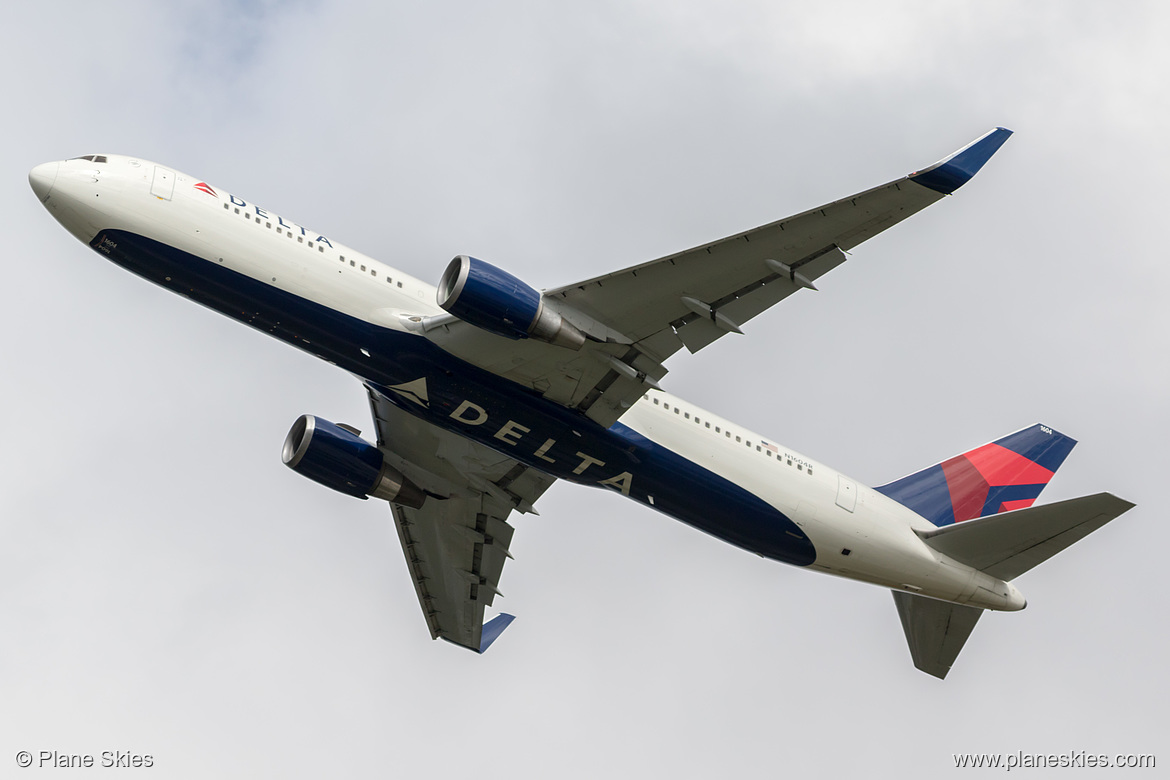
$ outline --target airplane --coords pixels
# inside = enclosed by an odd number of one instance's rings
[[[69,232],[112,263],[338,366],[363,382],[371,409],[377,442],[368,441],[355,427],[304,414],[293,423],[281,456],[293,471],[343,494],[387,501],[430,635],[482,654],[514,618],[502,612],[486,623],[513,540],[512,513],[534,513],[536,500],[557,480],[608,489],[762,557],[890,589],[916,668],[944,679],[982,613],[1019,610],[1027,604],[1013,580],[1134,506],[1106,492],[1034,507],[1076,441],[1039,423],[874,488],[663,390],[666,360],[683,349],[697,353],[792,294],[816,290],[820,278],[847,260],[846,252],[966,185],[1012,133],[999,126],[933,165],[874,188],[776,222],[623,270],[541,291],[494,265],[466,254],[452,259],[434,287],[277,213],[169,167],[126,155],[96,154],[35,166],[28,177],[36,197]]]

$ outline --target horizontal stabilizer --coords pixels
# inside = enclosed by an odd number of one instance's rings
[[[914,663],[919,670],[941,679],[945,678],[984,610],[977,608],[949,603],[899,591],[892,591]]]
[[[955,560],[1002,580],[1010,581],[1073,544],[1133,507],[1132,503],[1107,493],[1100,493],[1036,507],[1027,508],[954,524],[919,534],[929,546]]]
[[[511,623],[515,618],[514,616],[506,613],[501,613],[486,623],[482,629],[480,644],[478,652],[482,655]]]

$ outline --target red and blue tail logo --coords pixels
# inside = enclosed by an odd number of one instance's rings
[[[1030,507],[1077,442],[1045,426],[1037,424],[875,489],[923,516],[938,526],[1019,509]]]

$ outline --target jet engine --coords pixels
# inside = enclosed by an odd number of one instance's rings
[[[427,495],[402,474],[385,462],[384,454],[375,446],[349,430],[326,420],[310,415],[302,415],[292,426],[283,445],[282,461],[296,472],[320,484],[348,495],[364,499],[370,496],[414,508],[420,508]]]
[[[563,318],[559,312],[545,301],[539,292],[514,276],[484,261],[462,254],[452,260],[442,276],[437,289],[438,304],[446,311],[462,320],[488,331],[512,339],[533,338],[570,349],[580,349],[585,343],[585,334]]]

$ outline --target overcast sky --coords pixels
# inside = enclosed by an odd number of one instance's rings
[[[202,2],[9,3],[4,10],[2,200],[9,239],[0,309],[6,356],[0,389],[7,413],[0,468],[0,776],[17,776],[17,750],[154,755],[154,777],[942,777],[956,752],[1156,753],[1167,744],[1166,460],[1170,265],[1165,258],[1170,10],[1162,2],[589,2]],[[1025,613],[985,615],[945,683],[914,670],[889,593],[757,558],[612,494],[559,484],[518,527],[497,604],[519,618],[485,657],[429,639],[386,505],[349,499],[297,476],[279,462],[285,431],[302,412],[371,429],[360,383],[333,367],[130,275],[79,244],[36,202],[25,177],[33,164],[89,153],[125,153],[169,164],[425,279],[436,280],[452,255],[472,252],[541,287],[559,286],[716,239],[886,182],[941,158],[997,124],[1017,131],[981,174],[956,195],[855,250],[845,266],[701,354],[673,357],[664,387],[872,486],[1040,421],[1081,441],[1041,501],[1110,490],[1139,507],[1016,582],[1030,602]]]

